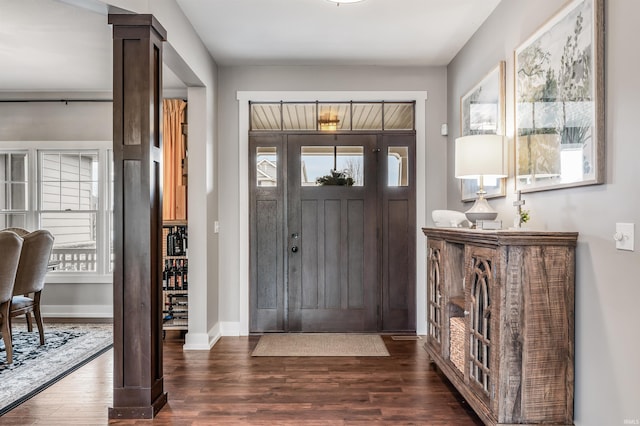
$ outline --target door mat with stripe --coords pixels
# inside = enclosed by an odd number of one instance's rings
[[[296,356],[301,357],[325,357],[358,356],[373,357],[390,356],[382,338],[378,335],[360,334],[316,333],[296,333],[294,334],[268,334],[261,337],[251,356],[276,357]]]

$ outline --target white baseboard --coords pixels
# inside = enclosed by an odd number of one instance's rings
[[[236,337],[241,335],[240,332],[240,322],[220,322],[220,328],[222,337],[223,336],[232,336]]]
[[[185,343],[183,346],[183,350],[210,350],[221,337],[219,322],[206,333],[198,333],[188,332],[185,336]]]
[[[43,317],[70,318],[113,318],[113,305],[41,305],[41,310]]]

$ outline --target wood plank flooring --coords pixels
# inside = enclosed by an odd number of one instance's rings
[[[438,371],[430,365],[422,345],[424,341],[394,341],[388,336],[383,336],[391,356],[374,358],[334,357],[330,358],[254,357],[250,355],[258,340],[257,336],[245,337],[222,337],[211,351],[182,351],[182,340],[166,339],[164,347],[164,384],[170,400],[153,421],[146,420],[108,421],[107,408],[112,404],[112,351],[108,352],[0,418],[1,425],[103,425],[213,425],[217,424],[286,425],[481,425],[480,421]]]

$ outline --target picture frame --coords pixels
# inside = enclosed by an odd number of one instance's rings
[[[505,61],[500,61],[498,65],[489,71],[477,84],[460,98],[460,136],[465,136],[477,134],[504,134],[505,112]],[[506,193],[506,178],[490,179],[485,178],[484,182],[485,198],[505,197]],[[477,197],[476,193],[479,189],[479,183],[477,179],[461,179],[461,198],[463,202],[474,201]]]
[[[604,0],[572,0],[514,51],[515,155],[515,183],[517,191],[530,192],[604,183],[605,174],[604,51]]]

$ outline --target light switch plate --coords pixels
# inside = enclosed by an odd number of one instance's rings
[[[634,251],[634,223],[616,223],[616,232],[614,236],[614,240],[616,241],[616,249],[630,251]]]

